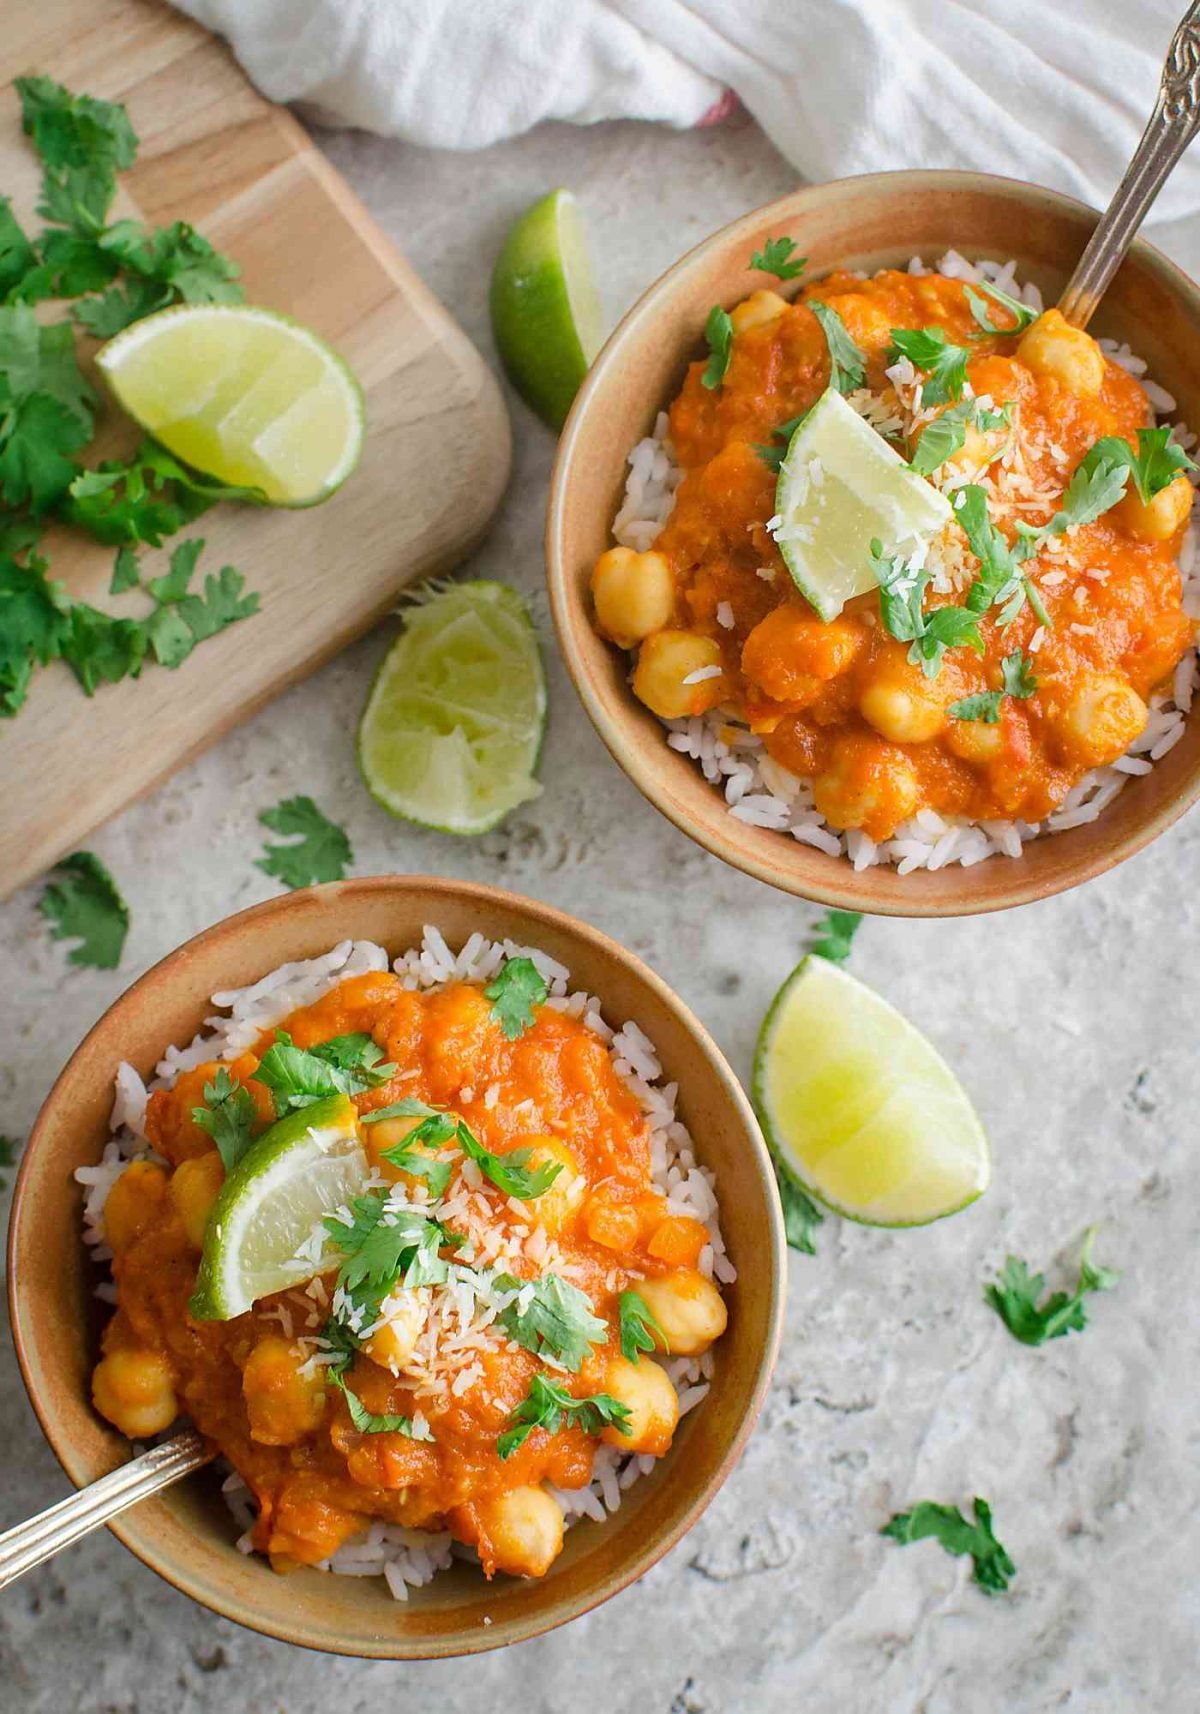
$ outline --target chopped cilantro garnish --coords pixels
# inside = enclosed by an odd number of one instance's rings
[[[254,1099],[246,1088],[221,1066],[212,1082],[206,1082],[203,1091],[205,1104],[192,1109],[192,1120],[212,1138],[216,1145],[226,1172],[232,1172],[252,1144],[257,1115]]]
[[[1073,1294],[1060,1290],[1040,1301],[1045,1283],[1042,1273],[1030,1274],[1027,1263],[1009,1254],[995,1284],[985,1287],[985,1300],[999,1315],[1014,1338],[1026,1344],[1035,1346],[1073,1331],[1083,1331],[1088,1324],[1084,1299],[1090,1293],[1113,1289],[1119,1278],[1116,1272],[1096,1266],[1091,1259],[1096,1227],[1086,1233],[1081,1254],[1078,1282]]]
[[[1002,701],[1005,695],[1021,700],[1030,698],[1037,689],[1037,680],[1034,674],[1032,657],[1017,649],[1001,661],[1002,687],[962,698],[950,704],[948,711],[951,717],[958,720],[975,721],[993,725],[999,722]]]
[[[854,937],[863,919],[863,913],[832,909],[815,924],[814,938],[811,948],[812,953],[836,964],[844,964],[848,959]]]
[[[389,1189],[379,1189],[351,1199],[348,1222],[337,1215],[324,1216],[323,1225],[344,1257],[337,1275],[337,1286],[352,1299],[372,1312],[401,1280],[408,1287],[439,1283],[448,1277],[448,1264],[440,1259],[440,1250],[450,1239],[445,1227],[411,1209],[391,1207]]]
[[[551,1357],[572,1372],[577,1372],[593,1346],[607,1340],[607,1324],[593,1313],[591,1300],[578,1288],[553,1273],[545,1273],[535,1280],[524,1282],[506,1274],[498,1275],[495,1283],[503,1290],[518,1290],[518,1297],[499,1314],[498,1319],[508,1336],[536,1355]]]
[[[880,1533],[903,1545],[930,1538],[936,1539],[947,1553],[956,1556],[971,1555],[974,1580],[988,1593],[1005,1591],[1016,1572],[1015,1564],[994,1534],[990,1506],[977,1496],[973,1502],[975,1522],[969,1522],[957,1508],[930,1501],[920,1501],[908,1512],[895,1515]]]
[[[1038,319],[1038,313],[1019,300],[987,282],[979,281],[976,287],[965,285],[965,291],[974,319],[984,334],[993,335],[1006,335],[1020,333]],[[1000,327],[991,318],[989,307],[979,293],[983,293],[1010,312],[1014,319],[1012,326]]]
[[[808,306],[817,318],[825,335],[830,361],[829,385],[844,395],[863,388],[866,378],[866,357],[851,337],[836,309],[821,299],[808,300]]]
[[[508,1040],[516,1040],[535,1023],[534,1006],[544,1004],[548,994],[547,984],[530,957],[508,958],[496,976],[484,989],[486,997],[492,1001],[496,1020]]]
[[[778,472],[785,456],[791,439],[796,429],[809,413],[805,411],[781,423],[772,429],[772,445],[754,444],[753,449],[773,472]]]
[[[965,446],[967,427],[976,426],[985,432],[1010,423],[1010,407],[998,409],[981,408],[976,400],[964,400],[947,407],[940,415],[925,426],[910,460],[910,468],[919,475],[930,476]]]
[[[563,1169],[561,1163],[547,1162],[532,1168],[528,1165],[532,1151],[528,1148],[515,1149],[504,1155],[496,1155],[483,1147],[463,1122],[458,1121],[454,1139],[469,1158],[475,1160],[487,1177],[507,1195],[523,1201],[536,1199],[547,1191]]]
[[[815,1234],[817,1226],[823,1222],[824,1214],[820,1208],[777,1162],[775,1172],[783,1211],[785,1235],[789,1246],[808,1255],[816,1255]]]
[[[870,543],[871,565],[880,586],[880,612],[885,629],[898,640],[910,642],[908,658],[913,665],[919,664],[927,677],[937,678],[945,651],[950,648],[969,646],[981,654],[984,648],[977,613],[967,608],[947,605],[926,610],[923,604],[930,573],[924,569],[915,570],[897,557],[884,555],[879,540]]]
[[[279,1116],[336,1093],[353,1096],[384,1083],[395,1074],[396,1065],[383,1062],[383,1053],[370,1036],[358,1034],[336,1037],[307,1051],[296,1047],[287,1032],[277,1029],[274,1044],[267,1050],[253,1076],[270,1089]]]
[[[42,914],[50,921],[52,937],[62,940],[79,940],[67,957],[72,965],[114,970],[119,962],[130,923],[129,910],[106,866],[91,852],[81,850],[61,860],[54,872],[63,878],[48,883],[38,904]]]
[[[1029,699],[1037,689],[1037,680],[1034,674],[1032,657],[1017,649],[1001,661],[1003,692],[1019,700]]]
[[[765,240],[763,250],[751,252],[750,269],[773,275],[781,280],[790,280],[802,276],[808,257],[794,255],[797,245],[795,240],[786,236],[775,238],[769,237]]]
[[[342,829],[327,818],[310,797],[302,795],[283,800],[279,805],[260,814],[259,819],[272,832],[285,836],[297,836],[291,844],[266,844],[264,857],[256,860],[256,866],[291,888],[343,879],[354,859],[350,841]]]
[[[378,1414],[370,1412],[345,1382],[344,1376],[334,1377],[345,1396],[353,1427],[357,1432],[366,1434],[397,1433],[414,1440],[432,1442],[434,1437],[427,1427],[419,1434],[414,1428],[412,1419],[404,1415],[392,1414]]]
[[[942,329],[932,326],[921,329],[892,329],[893,350],[889,355],[892,362],[898,354],[906,357],[925,375],[922,384],[922,405],[927,406],[954,402],[961,398],[967,379],[967,365],[971,354],[966,348],[951,343]]]
[[[1136,451],[1122,436],[1106,436],[1095,442],[1083,459],[1064,496],[1064,510],[1070,510],[1072,487],[1082,474],[1085,479],[1073,508],[1074,514],[1085,513],[1094,499],[1120,488],[1111,504],[1121,497],[1130,476],[1141,500],[1147,503],[1182,472],[1196,469],[1196,465],[1173,437],[1173,428],[1166,425],[1156,428],[1139,428]],[[1072,515],[1068,522],[1091,521],[1091,517]]]
[[[502,1461],[510,1458],[536,1428],[543,1428],[550,1434],[557,1433],[565,1421],[568,1426],[577,1426],[587,1435],[598,1435],[605,1426],[614,1426],[620,1433],[630,1434],[630,1409],[608,1394],[599,1394],[577,1399],[564,1387],[542,1374],[533,1375],[528,1396],[516,1410],[507,1429],[497,1440],[497,1452]]]
[[[999,723],[1003,693],[997,690],[976,693],[949,703],[948,712],[951,718],[962,721],[977,722],[992,725]]]
[[[636,1365],[640,1359],[640,1353],[653,1351],[657,1343],[665,1352],[670,1350],[665,1333],[638,1292],[631,1289],[621,1293],[618,1302],[620,1350],[626,1359]]]
[[[732,354],[733,323],[729,315],[720,305],[714,305],[707,317],[705,327],[705,338],[711,354],[701,376],[702,385],[709,390],[715,390],[720,387],[728,370]]]

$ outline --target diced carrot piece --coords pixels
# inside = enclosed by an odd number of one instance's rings
[[[619,1252],[631,1249],[637,1241],[639,1229],[637,1212],[626,1204],[616,1203],[606,1198],[592,1198],[588,1204],[584,1220],[585,1230],[592,1241],[606,1248]]]
[[[669,1216],[660,1223],[647,1244],[647,1251],[649,1255],[672,1266],[695,1266],[708,1237],[707,1230],[701,1222],[686,1216]]]

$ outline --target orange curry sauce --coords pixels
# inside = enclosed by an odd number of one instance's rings
[[[1192,492],[1182,476],[1151,519],[1131,496],[1097,520],[1050,541],[1026,565],[1053,624],[1045,628],[1028,605],[1005,631],[994,608],[983,623],[984,657],[963,646],[947,652],[939,678],[931,682],[882,626],[876,592],[850,601],[839,618],[824,625],[793,584],[767,525],[775,511],[775,475],[754,447],[769,443],[776,426],[808,410],[830,382],[826,337],[806,302],[816,296],[833,305],[867,360],[867,388],[895,405],[897,395],[885,375],[892,329],[935,327],[974,353],[967,372],[974,394],[1012,408],[1013,431],[973,437],[958,468],[986,487],[991,517],[1010,543],[1019,521],[1036,527],[1054,515],[1073,470],[1098,438],[1116,434],[1131,440],[1152,418],[1141,386],[1087,338],[1049,312],[1039,325],[1057,341],[981,336],[959,280],[887,271],[866,280],[835,272],[787,306],[773,293],[756,294],[733,312],[732,360],[720,387],[702,386],[703,362],[694,362],[670,411],[670,433],[684,476],[673,511],[652,548],[668,562],[675,592],[668,627],[707,639],[722,676],[703,675],[678,702],[634,688],[665,717],[723,707],[763,736],[769,756],[792,774],[813,781],[816,806],[832,824],[884,839],[919,808],[974,819],[1042,819],[1090,768],[1116,760],[1144,727],[1149,695],[1167,680],[1194,636],[1183,609],[1177,557]],[[950,702],[1001,686],[1001,659],[1032,646],[1038,690],[1026,701],[1005,695],[996,725],[949,717]],[[940,552],[959,573],[951,592],[926,596],[926,607],[960,601],[979,566],[956,522],[944,531]],[[1083,365],[1057,360],[1062,338],[1084,342]],[[920,426],[909,417],[904,449],[915,446]],[[1004,325],[1009,313],[992,304],[993,319]],[[986,463],[1009,437],[1008,455]]]
[[[189,1313],[203,1227],[193,1205],[199,1160],[214,1196],[223,1175],[212,1142],[190,1117],[216,1067],[207,1065],[185,1073],[148,1103],[147,1136],[166,1164],[136,1163],[115,1183],[104,1213],[120,1304],[104,1333],[105,1362],[121,1352],[152,1353],[165,1362],[178,1403],[246,1479],[260,1508],[252,1542],[279,1568],[322,1560],[376,1517],[410,1527],[444,1529],[477,1548],[485,1569],[539,1574],[562,1545],[562,1511],[532,1550],[512,1524],[505,1501],[549,1483],[569,1490],[589,1481],[597,1441],[576,1427],[534,1431],[506,1462],[495,1446],[543,1365],[531,1352],[494,1333],[478,1350],[441,1353],[439,1376],[418,1381],[358,1353],[346,1381],[370,1413],[425,1414],[434,1441],[354,1430],[344,1394],[305,1361],[327,1316],[332,1273],[309,1295],[300,1287],[264,1300],[236,1320],[196,1322]],[[486,1149],[501,1156],[520,1146],[564,1163],[564,1172],[543,1198],[515,1204],[484,1178],[485,1217],[477,1225],[504,1245],[494,1264],[527,1279],[551,1266],[585,1292],[610,1331],[575,1375],[555,1369],[552,1378],[578,1396],[607,1392],[628,1398],[632,1380],[617,1339],[617,1295],[634,1283],[650,1293],[659,1281],[719,1298],[695,1268],[708,1234],[700,1222],[671,1214],[651,1178],[648,1124],[595,1031],[559,1010],[539,1005],[534,1024],[515,1041],[505,1037],[480,987],[460,983],[432,992],[409,992],[389,973],[350,978],[281,1024],[302,1049],[348,1032],[368,1032],[398,1069],[393,1079],[355,1099],[361,1113],[410,1096],[459,1114]],[[643,1353],[634,1373],[643,1392],[652,1373],[672,1402],[659,1410],[633,1403],[631,1437],[607,1430],[602,1437],[624,1450],[662,1454],[670,1444],[678,1413],[673,1388],[659,1365]],[[227,1067],[254,1095],[263,1127],[272,1117],[270,1093],[253,1075],[271,1036]],[[389,1180],[405,1177],[378,1155],[397,1140],[388,1121],[362,1128],[364,1145]],[[97,1401],[120,1426],[127,1427],[97,1371]],[[465,1363],[481,1364],[471,1385],[456,1394],[452,1382]],[[461,1162],[446,1196],[459,1186]]]

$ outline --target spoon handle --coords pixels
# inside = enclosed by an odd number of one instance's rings
[[[209,1462],[214,1450],[193,1430],[189,1429],[144,1453],[29,1520],[0,1533],[0,1589],[121,1512]]]
[[[1059,309],[1068,323],[1085,328],[1164,182],[1200,127],[1200,0],[1195,0],[1177,27],[1165,60],[1156,104],[1143,135],[1110,204],[1098,224],[1060,300]]]

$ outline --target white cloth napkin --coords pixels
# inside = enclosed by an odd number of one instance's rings
[[[1064,190],[1102,208],[1113,191],[1152,107],[1163,57],[1185,0],[175,0],[192,16],[228,37],[250,77],[275,101],[304,103],[315,116],[438,147],[481,148],[549,119],[587,122],[631,116],[685,126],[700,123],[732,89],[802,176],[813,180],[903,166],[967,167],[1031,180]],[[1200,142],[1177,169],[1154,209],[1151,234],[1186,267],[1200,270]]]

